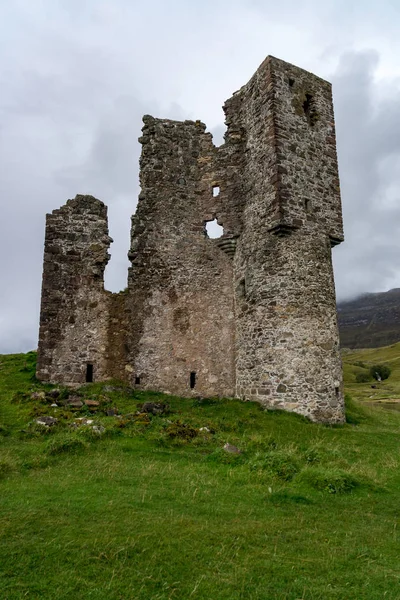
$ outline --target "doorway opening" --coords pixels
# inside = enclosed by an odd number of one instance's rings
[[[93,364],[87,364],[86,369],[86,382],[89,383],[93,382]]]
[[[193,389],[195,388],[196,382],[196,372],[191,372],[190,375],[190,388]]]

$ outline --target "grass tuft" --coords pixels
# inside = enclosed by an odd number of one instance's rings
[[[45,448],[46,453],[51,456],[68,453],[72,454],[76,454],[86,450],[88,446],[83,439],[80,438],[73,434],[65,434],[49,439]]]
[[[213,463],[217,465],[224,465],[237,466],[241,465],[246,461],[246,457],[242,454],[235,454],[227,452],[221,447],[215,450],[208,455],[207,455],[205,459],[207,463]]]
[[[178,420],[170,424],[169,424],[165,431],[167,436],[171,438],[179,438],[182,440],[187,441],[191,440],[197,436],[199,432],[197,429],[189,424],[181,422],[182,421]]]
[[[332,494],[340,494],[352,492],[356,488],[363,484],[360,479],[348,472],[335,469],[310,468],[303,471],[300,477],[307,484],[316,490]]]
[[[368,416],[367,412],[364,407],[360,404],[356,402],[347,394],[345,396],[345,413],[346,423],[353,425],[358,425],[361,423],[368,421]]]
[[[2,459],[4,460],[0,460],[0,480],[4,478],[8,475],[14,470],[15,466],[12,462],[6,459]]]
[[[290,453],[282,451],[278,451],[277,452],[273,452],[264,455],[260,454],[256,455],[249,465],[251,470],[261,472],[266,472],[277,478],[287,482],[292,480],[299,471],[299,466],[297,462]]]

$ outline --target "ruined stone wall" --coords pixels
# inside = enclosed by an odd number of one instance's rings
[[[107,339],[105,356],[106,360],[106,373],[108,378],[124,381],[130,383],[132,369],[128,362],[128,341],[131,329],[131,315],[129,310],[128,293],[127,289],[118,293],[106,292],[107,296],[107,309],[106,318],[108,318],[107,329]]]
[[[276,59],[268,58],[247,85],[239,92],[242,96],[241,119],[247,133],[246,160],[243,175],[246,198],[242,232],[237,244],[235,263],[237,369],[236,373],[237,393],[240,397],[257,400],[265,405],[296,411],[313,419],[334,422],[343,420],[343,388],[330,245],[343,239],[336,158],[331,141],[334,137],[332,104],[329,84],[312,75]],[[307,105],[302,108],[308,94],[312,97],[313,120],[309,116]]]
[[[108,234],[107,209],[103,203],[91,196],[77,195],[74,200],[69,200],[63,207],[47,215],[45,243],[37,375],[40,380],[56,383],[77,384],[86,382],[87,365],[92,365],[94,381],[108,378],[106,359],[109,308],[109,295],[104,290],[103,277],[105,267],[109,259],[108,250],[111,240]]]
[[[340,422],[344,417],[342,377],[330,247],[343,240],[342,222],[331,88],[329,83],[284,62],[268,56],[249,82],[224,103],[227,128],[224,145],[216,148],[201,121],[180,122],[144,116],[140,177],[141,191],[136,213],[132,218],[130,261],[127,290],[116,295],[104,291],[103,277],[109,243],[106,206],[91,196],[78,196],[47,217],[38,370],[39,380],[77,384],[85,382],[87,365],[93,365],[93,379],[121,378],[140,389],[159,390],[183,396],[233,396],[261,402],[265,406],[295,411],[319,421]],[[204,225],[215,218],[224,229],[223,237],[209,240]]]
[[[329,236],[332,246],[343,241],[343,228],[336,146],[336,141],[331,84],[310,73],[279,60],[270,58],[267,62],[274,91],[274,122],[277,176],[277,196],[279,200],[280,219],[276,220],[276,226],[307,227],[316,224],[320,230]]]
[[[129,299],[131,310],[130,364],[132,368],[132,381],[141,387],[165,391],[181,395],[234,395],[235,382],[234,363],[234,316],[232,286],[232,258],[218,246],[218,240],[208,239],[204,224],[216,216],[220,199],[213,196],[213,186],[222,182],[216,180],[214,161],[216,154],[211,135],[205,132],[205,125],[199,122],[178,122],[144,117],[140,178],[141,190],[137,211],[133,218],[131,251],[129,255],[132,263],[129,275]]]

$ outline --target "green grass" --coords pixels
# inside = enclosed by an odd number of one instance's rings
[[[397,399],[400,408],[400,343],[389,346],[375,349],[368,349],[346,352],[343,356],[343,361],[344,373],[347,391],[353,397],[371,403],[385,401],[390,401],[394,407]],[[356,382],[356,374],[361,372],[368,373],[370,366],[381,363],[389,365],[392,370],[390,377],[386,380],[379,383],[372,379],[369,382],[361,384]],[[390,406],[390,402],[385,402],[386,406]],[[374,389],[370,386],[376,386]]]
[[[34,380],[35,354],[0,356],[0,598],[8,599],[201,600],[398,599],[400,595],[399,537],[400,443],[400,414],[375,401],[400,396],[400,346],[356,352],[344,356],[347,391],[347,425],[332,427],[314,424],[298,416],[278,411],[265,412],[256,404],[231,400],[199,401],[131,391],[123,386],[111,392],[99,384],[86,385],[80,392],[84,398],[100,399],[101,407],[93,417],[87,407],[75,412],[30,398],[32,392],[49,389]],[[359,361],[367,363],[388,362],[393,370],[391,377],[374,391],[371,383],[355,384]],[[139,404],[150,399],[169,403],[169,414],[147,418],[136,414]],[[57,426],[47,429],[33,424],[36,415],[42,414],[61,417]],[[98,435],[90,426],[70,427],[76,417],[90,416],[103,431]],[[227,454],[222,448],[227,441],[243,450],[239,455]],[[105,416],[106,407],[116,406],[124,418]]]

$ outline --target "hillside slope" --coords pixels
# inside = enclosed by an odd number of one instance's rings
[[[301,417],[277,411],[265,412],[255,403],[226,400],[183,399],[155,394],[136,393],[118,383],[90,384],[73,393],[38,384],[34,378],[35,354],[0,356],[0,493],[2,500],[0,536],[0,597],[15,600],[22,598],[120,600],[258,600],[275,599],[398,600],[399,557],[400,412],[348,400],[348,424],[331,428],[311,423]],[[357,354],[346,356],[346,376],[356,395],[367,395],[371,384],[352,384]],[[144,412],[143,401],[169,403],[167,412],[155,415]],[[400,380],[400,362],[393,360],[393,384]],[[227,442],[240,448],[241,454],[229,454],[222,448]],[[47,427],[36,423],[45,417],[58,419],[55,425]],[[386,350],[393,359],[398,348]]]
[[[400,341],[400,289],[396,288],[384,293],[366,294],[354,300],[338,303],[337,309],[341,343],[342,348],[374,348],[388,345]]]

